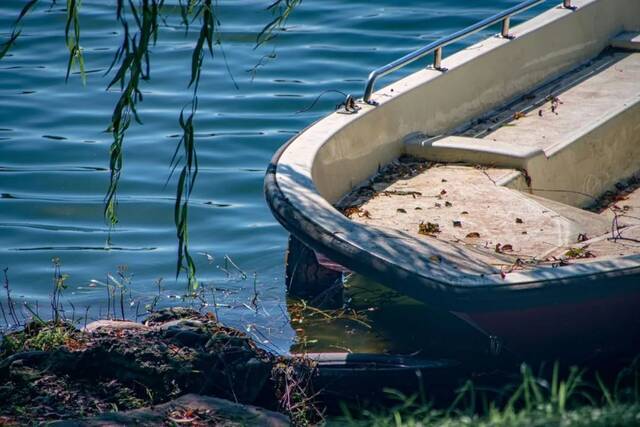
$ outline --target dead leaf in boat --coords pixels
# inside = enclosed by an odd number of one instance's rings
[[[344,209],[343,212],[345,216],[350,217],[355,214],[358,214],[361,210],[361,208],[353,206],[352,206]]]
[[[399,213],[407,213],[405,209],[401,208],[398,208],[397,211]]]
[[[499,243],[497,243],[495,247],[495,252],[500,253],[509,252],[513,251],[513,248],[511,244],[507,244],[503,245]]]
[[[404,196],[409,195],[413,197],[414,198],[416,198],[416,196],[422,196],[422,193],[417,191],[413,191],[393,190],[388,190],[383,192],[386,196],[396,195],[399,196]]]
[[[519,112],[521,111],[514,113],[514,118],[515,120],[519,120],[519,119],[524,117],[527,115],[523,112]]]
[[[461,221],[453,221],[453,226],[456,227],[462,227],[462,225]]]
[[[522,224],[525,222],[520,218],[516,218],[515,221],[518,224]]]
[[[570,258],[575,259],[594,258],[595,254],[587,249],[587,247],[577,248],[571,247],[564,255]]]
[[[439,225],[440,224],[427,222],[428,223],[421,222],[419,225],[418,233],[423,235],[427,235],[432,236],[436,234],[441,232]]]
[[[480,238],[480,234],[477,232],[471,232],[466,235],[466,238]]]
[[[359,207],[351,206],[352,207],[348,207],[343,210],[344,215],[350,218],[354,215],[358,215],[360,217],[371,218],[371,216],[370,212]]]
[[[552,113],[557,113],[556,111],[559,105],[564,103],[558,98],[554,96],[551,96],[548,98],[551,102],[551,109]]]

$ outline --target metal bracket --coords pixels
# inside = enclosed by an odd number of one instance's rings
[[[354,97],[350,94],[348,94],[345,99],[343,103],[341,103],[336,106],[336,111],[341,114],[354,114],[358,112],[361,108],[361,107],[357,105]]]
[[[494,335],[490,335],[489,338],[489,351],[492,356],[498,356],[502,353],[503,345],[502,341],[499,337]]]

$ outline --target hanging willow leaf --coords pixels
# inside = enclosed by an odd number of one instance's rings
[[[193,190],[198,170],[197,158],[194,141],[194,131],[193,122],[195,111],[194,107],[185,121],[183,110],[180,115],[179,123],[183,131],[183,135],[179,143],[179,147],[183,146],[185,161],[178,180],[174,210],[174,218],[178,243],[176,279],[181,271],[186,272],[188,281],[189,292],[194,292],[198,287],[198,282],[196,276],[196,266],[190,254],[189,249],[188,214],[189,200]],[[196,107],[197,99],[191,106]]]
[[[0,46],[0,59],[2,59],[8,52],[15,43],[19,36],[21,32],[21,30],[13,30],[8,40]]]
[[[16,21],[15,25],[18,25],[22,19],[26,16],[29,11],[37,4],[39,0],[29,0],[22,9]]]
[[[267,9],[271,11],[274,17],[272,21],[265,25],[258,35],[256,42],[256,48],[272,40],[277,36],[276,32],[281,31],[285,28],[288,19],[295,8],[301,4],[302,0],[275,0]]]
[[[174,218],[178,243],[177,276],[182,271],[187,273],[189,292],[195,291],[198,286],[195,263],[189,252],[188,209],[190,197],[194,188],[198,171],[198,162],[194,134],[194,119],[198,106],[197,94],[204,55],[204,49],[205,43],[210,53],[213,57],[213,40],[216,29],[216,20],[211,0],[196,0],[183,7],[190,8],[185,13],[195,10],[195,16],[201,16],[201,28],[192,54],[191,77],[188,87],[193,87],[193,94],[189,116],[185,118],[184,109],[180,112],[179,123],[183,133],[172,159],[172,172],[181,162],[182,168],[176,190],[176,199],[174,211]],[[182,146],[183,152],[182,156],[177,158],[178,152]]]
[[[149,80],[151,67],[149,49],[158,39],[158,20],[165,0],[115,0],[116,19],[122,29],[122,40],[105,75],[109,75],[115,68],[115,72],[107,87],[107,91],[119,86],[120,95],[113,110],[108,130],[113,135],[109,153],[110,178],[104,201],[104,216],[111,229],[118,223],[117,201],[118,187],[124,163],[123,154],[125,136],[132,120],[142,123],[137,110],[137,104],[143,101],[143,95],[139,87],[140,81]],[[196,266],[189,250],[189,236],[188,223],[189,201],[195,186],[198,169],[198,162],[194,126],[195,117],[198,107],[198,90],[206,48],[213,58],[214,47],[218,45],[232,81],[237,88],[220,41],[219,29],[220,23],[217,19],[212,0],[177,0],[181,18],[187,34],[190,26],[196,19],[200,19],[200,30],[192,52],[190,81],[188,85],[193,91],[188,116],[182,109],[179,119],[182,135],[171,161],[168,182],[176,169],[182,168],[177,182],[174,217],[178,242],[177,278],[181,272],[186,272],[190,291],[197,289]],[[80,39],[80,0],[67,0],[67,15],[65,25],[65,41],[69,52],[65,80],[69,78],[74,65],[78,66],[82,81],[86,84],[86,74]],[[291,12],[302,0],[276,0],[267,7],[275,17],[258,35],[256,47],[272,39],[276,31],[283,29]],[[0,45],[0,60],[6,55],[21,34],[18,25],[40,0],[28,0],[17,17],[9,39]],[[51,0],[51,9],[57,0]]]
[[[112,134],[113,140],[110,149],[110,181],[105,197],[104,217],[111,229],[118,223],[117,204],[117,192],[123,164],[123,147],[125,134],[131,123],[131,115],[137,123],[142,123],[137,111],[136,105],[144,99],[139,88],[140,80],[148,80],[150,76],[150,70],[149,49],[151,44],[157,42],[158,23],[157,19],[162,2],[158,0],[142,0],[138,7],[130,0],[125,4],[123,0],[118,0],[116,7],[116,18],[120,23],[123,30],[123,41],[114,56],[114,60],[108,69],[109,73],[119,62],[119,66],[113,78],[107,86],[108,90],[116,85],[120,86],[121,95],[113,111],[110,125],[108,129]],[[129,27],[127,11],[132,16],[137,29],[136,33],[132,36]]]
[[[66,44],[69,50],[69,56],[65,80],[67,82],[74,63],[77,63],[79,68],[80,73],[83,84],[86,84],[86,75],[82,50],[80,44],[80,34],[79,11],[80,0],[67,0],[67,16],[65,28],[65,38]],[[70,34],[71,28],[73,25],[73,35]]]
[[[29,0],[24,6],[21,10],[15,22],[14,22],[11,34],[8,40],[0,45],[0,60],[4,57],[15,43],[22,31],[17,28],[21,23],[23,19],[33,8],[37,4],[39,0]]]

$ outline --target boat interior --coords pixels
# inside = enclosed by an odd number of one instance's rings
[[[441,239],[463,245],[482,255],[484,261],[508,271],[539,266],[586,262],[640,253],[640,156],[640,37],[637,33],[625,32],[612,39],[610,47],[591,60],[519,97],[506,105],[442,135],[430,136],[419,133],[407,137],[403,142],[405,154],[343,198],[337,204],[352,220],[363,224],[396,229],[417,236]]]

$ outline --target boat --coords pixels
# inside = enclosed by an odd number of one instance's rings
[[[529,0],[426,46],[370,73],[362,99],[349,98],[341,109],[317,121],[286,143],[273,157],[265,177],[265,197],[275,217],[290,233],[294,242],[312,252],[319,266],[331,271],[344,269],[366,276],[427,305],[450,312],[486,334],[491,350],[525,355],[562,346],[578,352],[612,351],[640,341],[640,80],[640,0],[566,0],[513,27],[511,17],[548,1]],[[377,80],[429,55],[432,64],[376,91]],[[444,49],[463,38],[495,25],[500,33],[447,56]]]

